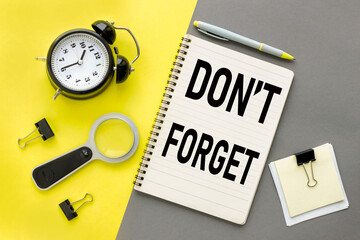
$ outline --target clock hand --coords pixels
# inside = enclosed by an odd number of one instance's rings
[[[80,60],[74,63],[61,68],[61,69],[65,69],[72,66],[77,65],[82,65],[84,56],[86,52],[86,50],[84,50],[80,59]]]
[[[79,65],[82,65],[84,56],[85,56],[86,50],[83,50],[83,52],[79,61],[78,62]]]
[[[80,60],[84,60],[83,59],[86,52],[86,50],[84,50],[81,56]]]
[[[65,69],[72,66],[77,65],[78,65],[78,62],[71,64],[61,68],[61,69]]]

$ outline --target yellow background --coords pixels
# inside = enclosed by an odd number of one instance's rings
[[[180,1],[172,0],[133,1],[75,0],[48,1],[34,1],[0,0],[0,31],[0,130],[1,134],[0,143],[0,239],[115,239],[133,186],[132,182],[142,155],[149,132],[153,123],[180,39],[185,34],[197,0]],[[56,101],[51,100],[55,91],[48,81],[44,62],[34,60],[34,56],[46,56],[48,48],[55,38],[65,31],[75,28],[84,28],[91,29],[92,22],[99,19],[115,21],[115,26],[124,26],[130,28],[138,40],[141,50],[141,56],[134,66],[135,70],[124,84],[116,85],[114,80],[105,91],[97,97],[86,100],[73,100],[60,95]],[[31,171],[36,166],[85,143],[92,123],[100,116],[112,112],[118,112],[127,115],[137,124],[140,134],[140,147],[132,158],[122,163],[114,164],[98,161],[93,161],[65,180],[49,190],[43,191],[37,189],[31,178]],[[17,146],[17,138],[25,136],[35,128],[34,123],[43,118],[47,119],[56,136],[44,142],[40,138],[23,149]],[[86,205],[78,211],[79,216],[71,221],[67,221],[58,204],[68,198],[71,202],[82,198],[87,191],[94,196],[94,202]],[[131,61],[137,52],[132,38],[124,31],[118,32],[115,44],[121,53]]]

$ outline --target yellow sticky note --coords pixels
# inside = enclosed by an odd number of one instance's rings
[[[286,158],[275,161],[275,165],[279,178],[289,212],[290,216],[293,217],[312,210],[337,202],[344,200],[344,197],[331,153],[332,146],[329,144],[325,144],[315,148],[314,149],[316,161],[312,162],[314,178],[318,181],[315,187],[308,187],[306,174],[302,166],[298,166],[295,155],[290,156]],[[311,169],[307,166],[307,170],[310,178],[311,178]]]
[[[0,0],[0,30],[0,70],[1,74],[0,89],[0,133],[0,151],[3,155],[0,159],[0,239],[115,239],[133,187],[133,181],[167,82],[169,73],[181,39],[186,34],[197,0],[174,1],[155,0],[151,1],[141,0],[132,1],[110,0],[39,0],[35,1],[15,0]],[[135,70],[123,84],[116,84],[113,80],[105,91],[94,98],[83,100],[70,99],[60,95],[55,101],[51,99],[56,91],[51,85],[46,74],[45,62],[35,61],[35,56],[44,57],[53,41],[61,34],[71,29],[79,28],[92,29],[91,24],[97,20],[115,21],[115,26],[129,27],[139,43],[141,54],[133,66]],[[134,156],[122,163],[109,163],[96,160],[88,164],[51,189],[44,191],[37,189],[31,177],[31,171],[37,166],[85,143],[91,126],[98,117],[111,112],[119,112],[131,118],[138,127],[140,135],[139,147]],[[34,124],[45,117],[56,135],[46,141],[39,139],[28,144],[24,150],[17,145],[17,139],[25,136],[35,128]],[[68,198],[71,202],[82,198],[87,192],[93,194],[94,202],[85,204],[78,212],[78,216],[69,222],[58,205]],[[117,31],[117,37],[113,46],[117,46],[120,53],[130,61],[136,56],[136,49],[133,39],[126,31]]]

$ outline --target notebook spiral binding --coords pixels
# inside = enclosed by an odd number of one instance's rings
[[[178,53],[175,57],[175,60],[173,64],[173,68],[171,69],[163,97],[161,104],[157,113],[157,117],[155,118],[155,122],[150,133],[150,137],[148,139],[142,160],[139,167],[137,171],[138,172],[133,183],[136,186],[141,187],[152,155],[155,148],[155,145],[163,124],[164,123],[164,119],[172,98],[172,94],[174,91],[177,84],[183,63],[187,54],[187,48],[188,50],[190,45],[186,44],[191,42],[191,39],[186,38],[182,38],[182,41],[179,46]]]

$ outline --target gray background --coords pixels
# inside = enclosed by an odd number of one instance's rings
[[[360,183],[360,160],[359,156],[360,142],[360,131],[359,127],[360,109],[359,105],[360,99],[360,1],[318,0],[307,1],[291,0],[271,1],[267,0],[247,1],[230,0],[224,1],[199,0],[189,27],[188,33],[260,59],[294,70],[295,76],[267,162],[268,163],[299,151],[329,142],[333,144],[343,182],[350,204],[349,209],[315,219],[290,227],[286,227],[279,199],[267,165],[264,170],[247,222],[244,226],[233,224],[190,209],[137,192],[133,191],[117,238],[122,240],[143,239],[243,239],[360,239]],[[192,24],[193,20],[199,20],[217,25],[287,51],[297,58],[294,62],[279,59],[235,43],[230,43],[213,39],[198,32]]]

